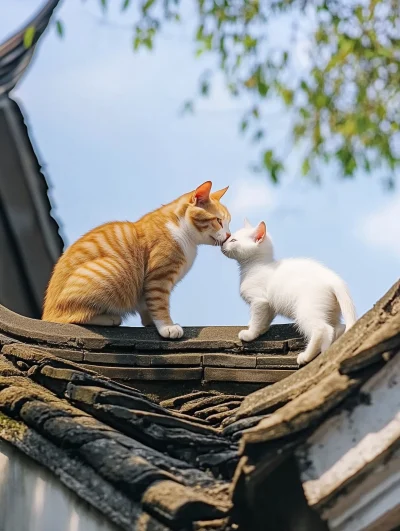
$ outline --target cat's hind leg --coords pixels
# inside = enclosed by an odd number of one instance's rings
[[[307,334],[310,338],[305,350],[298,355],[297,362],[299,366],[305,365],[317,357],[321,353],[328,349],[335,339],[335,329],[327,323],[322,322],[320,323],[315,323],[311,329],[310,334]],[[309,323],[307,328],[309,328]]]
[[[144,300],[145,299],[141,299],[138,306],[138,312],[140,316],[142,325],[145,327],[151,327],[151,326],[155,327],[154,321],[153,320]]]
[[[122,318],[118,315],[104,314],[100,314],[102,315],[97,315],[83,322],[78,323],[84,325],[101,326],[120,326],[122,322]]]
[[[346,328],[344,324],[340,323],[334,327],[335,329],[335,341],[344,334]]]

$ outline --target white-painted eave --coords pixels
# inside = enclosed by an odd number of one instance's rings
[[[351,411],[343,410],[331,417],[316,430],[313,434],[296,452],[300,467],[304,492],[309,505],[316,508],[328,523],[330,529],[337,531],[379,530],[384,531],[393,529],[393,521],[400,526],[400,458],[397,452],[400,445],[400,352],[360,389],[366,399],[354,407]]]

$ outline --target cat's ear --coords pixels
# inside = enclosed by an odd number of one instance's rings
[[[197,187],[192,196],[191,201],[194,205],[205,203],[209,201],[211,188],[212,187],[212,183],[211,181],[207,181],[198,187]]]
[[[244,227],[248,229],[253,228],[251,224],[250,223],[246,217],[244,220]]]
[[[256,243],[260,243],[265,239],[266,233],[266,225],[264,221],[261,221],[255,230],[254,235],[255,236],[253,236]]]
[[[211,198],[215,200],[220,201],[220,200],[227,191],[229,188],[229,186],[227,186],[227,187],[220,190],[212,193],[211,196]]]

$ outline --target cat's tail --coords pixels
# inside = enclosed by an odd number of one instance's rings
[[[345,331],[346,331],[353,326],[357,319],[355,307],[352,299],[348,289],[345,283],[340,279],[340,281],[335,283],[333,289],[339,305],[345,324]]]

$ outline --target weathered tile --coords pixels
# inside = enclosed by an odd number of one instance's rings
[[[297,361],[297,356],[289,355],[257,355],[256,364],[257,368],[267,369],[270,368],[290,368],[294,369],[298,368]]]
[[[166,367],[166,368],[157,367],[153,368],[147,368],[139,367],[135,368],[129,367],[118,367],[99,365],[90,365],[84,364],[81,366],[113,379],[130,381],[131,380],[148,380],[155,381],[178,380],[202,380],[203,370],[201,367],[175,368]]]
[[[220,508],[213,499],[205,496],[200,492],[194,490],[172,481],[160,481],[150,486],[144,493],[141,500],[144,508],[159,516],[173,526],[185,527],[189,525],[194,521],[203,520],[209,520],[223,517],[226,513],[228,507]]]
[[[110,366],[115,365],[123,365],[135,367],[145,367],[184,366],[201,366],[202,356],[200,353],[187,353],[165,354],[161,353],[147,354],[139,353],[135,351],[129,353],[115,353],[93,352],[85,352],[83,361],[98,364],[105,364]]]
[[[60,348],[48,347],[44,346],[40,346],[40,349],[53,355],[57,357],[71,361],[78,362],[82,362],[84,358],[84,352],[81,350],[76,350]]]
[[[204,381],[228,381],[232,382],[265,383],[273,383],[285,378],[295,371],[274,369],[270,370],[252,369],[230,369],[205,367],[204,372]]]
[[[245,355],[222,353],[213,353],[211,354],[203,354],[203,366],[228,367],[234,368],[235,367],[256,368],[256,356],[249,355]]]

